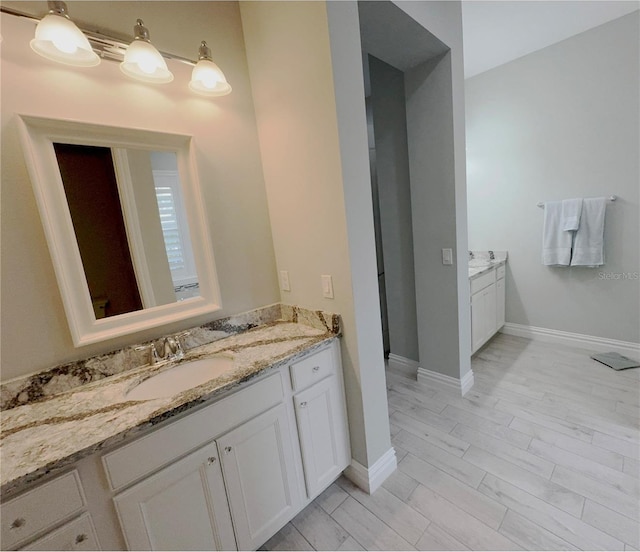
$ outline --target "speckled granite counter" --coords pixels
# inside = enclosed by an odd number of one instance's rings
[[[507,251],[497,251],[493,252],[485,251],[473,251],[473,258],[469,262],[469,279],[472,280],[498,267],[506,264],[507,256]]]
[[[231,371],[206,383],[171,397],[140,401],[128,401],[125,396],[128,391],[147,378],[171,367],[173,364],[135,368],[56,394],[41,400],[6,410],[2,414],[2,430],[0,436],[0,493],[12,493],[21,487],[96,451],[121,441],[167,419],[230,390],[267,369],[281,366],[335,338],[339,333],[339,318],[333,314],[334,325],[326,324],[327,315],[302,310],[282,305],[282,311],[292,316],[284,316],[285,320],[268,322],[251,330],[235,334],[189,350],[181,363],[218,354],[233,355],[234,367]],[[317,318],[316,323],[308,325],[306,318]]]
[[[506,264],[506,260],[497,260],[491,262],[487,265],[480,267],[469,267],[469,276],[470,280],[471,280],[479,276],[488,272],[493,269]]]

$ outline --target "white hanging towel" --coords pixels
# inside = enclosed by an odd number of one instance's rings
[[[546,202],[544,206],[543,252],[542,257],[543,264],[547,266],[569,266],[571,257],[572,233],[562,230],[562,201],[553,201],[551,202]]]
[[[581,266],[596,267],[604,264],[604,227],[607,198],[590,198],[584,199],[580,224],[576,234],[571,262],[571,266]]]
[[[567,231],[574,231],[578,230],[583,206],[583,202],[582,198],[577,198],[573,199],[562,200],[562,230]]]

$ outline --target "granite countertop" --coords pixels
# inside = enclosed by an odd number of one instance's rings
[[[337,337],[329,328],[322,329],[291,321],[273,321],[245,332],[236,334],[189,350],[181,363],[218,354],[231,355],[235,364],[232,370],[201,385],[170,397],[138,401],[127,400],[125,394],[143,380],[172,367],[174,363],[136,368],[56,394],[39,401],[12,408],[3,412],[0,439],[0,493],[12,493],[27,484],[99,450],[117,443],[169,418],[226,392],[270,368],[281,366]]]
[[[472,280],[479,276],[488,272],[498,267],[506,264],[506,259],[497,259],[493,261],[488,261],[488,264],[478,267],[470,266],[468,270],[469,270],[469,279]]]
[[[508,257],[508,251],[470,251],[469,269],[469,279],[472,280],[496,268],[505,264]]]

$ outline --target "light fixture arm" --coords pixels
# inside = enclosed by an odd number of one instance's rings
[[[68,10],[66,2],[58,0],[48,0],[47,5],[48,3],[49,12],[47,13],[65,17],[69,20]]]
[[[202,40],[199,49],[199,60],[207,60],[212,61],[212,57],[211,50],[208,46],[206,42],[207,41]]]
[[[142,40],[146,42],[150,42],[150,35],[148,29],[144,25],[142,19],[137,19],[136,25],[134,27],[134,40]]]

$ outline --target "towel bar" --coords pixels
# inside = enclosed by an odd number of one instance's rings
[[[616,201],[617,197],[618,196],[612,195],[608,197],[607,200],[612,202]],[[537,205],[538,207],[543,208],[544,208],[545,203],[543,202],[538,202]]]

